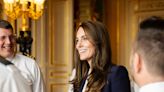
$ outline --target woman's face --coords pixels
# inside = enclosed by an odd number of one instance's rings
[[[89,39],[85,33],[83,28],[81,27],[80,27],[77,32],[76,35],[76,48],[80,56],[80,60],[84,60],[91,61],[93,56],[95,52],[95,48],[93,44],[89,41]]]

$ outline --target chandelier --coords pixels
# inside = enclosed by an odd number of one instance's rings
[[[28,29],[27,23],[27,19],[28,17],[33,19],[37,19],[43,14],[44,4],[45,0],[3,0],[4,4],[4,11],[6,15],[12,19],[14,19],[14,20],[20,17],[22,17],[22,30],[24,30]]]

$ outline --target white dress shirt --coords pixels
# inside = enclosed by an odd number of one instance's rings
[[[32,84],[25,79],[21,74],[19,70],[13,65],[9,65],[7,66],[1,63],[0,64],[0,92],[32,92],[31,84],[32,86]]]
[[[27,80],[30,84],[31,82],[32,92],[45,92],[44,84],[43,81],[41,73],[38,65],[35,60],[28,57],[20,54],[16,54],[14,58],[10,60],[12,61],[11,62],[21,71],[21,73],[26,80],[26,82]],[[21,92],[23,92],[22,90]]]
[[[141,87],[139,92],[164,92],[164,81],[162,82],[158,82],[146,85],[142,87]]]

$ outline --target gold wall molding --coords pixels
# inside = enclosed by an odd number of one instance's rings
[[[164,1],[162,0],[140,0],[138,4],[138,11],[151,11],[164,10]]]
[[[68,79],[69,75],[68,77],[68,72],[65,70],[57,70],[59,71],[55,70],[49,70],[49,78],[52,79]]]
[[[50,91],[48,92],[67,92],[67,88],[66,90],[67,86],[67,84],[63,83],[53,83],[50,85],[50,89],[49,87]],[[57,91],[54,91],[55,90]]]
[[[73,60],[72,61],[73,51],[73,0],[48,0],[47,3],[47,12],[46,10],[47,15],[46,26],[47,30],[46,37],[47,42],[46,45],[46,57],[47,55],[46,63],[47,61],[46,67],[46,71],[47,75],[46,78],[47,92],[67,92],[68,86],[69,76],[72,70],[72,66]]]

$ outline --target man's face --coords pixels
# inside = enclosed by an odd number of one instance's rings
[[[13,56],[14,55],[14,51],[16,43],[16,40],[14,35],[13,34],[11,29],[8,29],[0,28],[0,56],[5,57],[3,58],[8,58]]]

